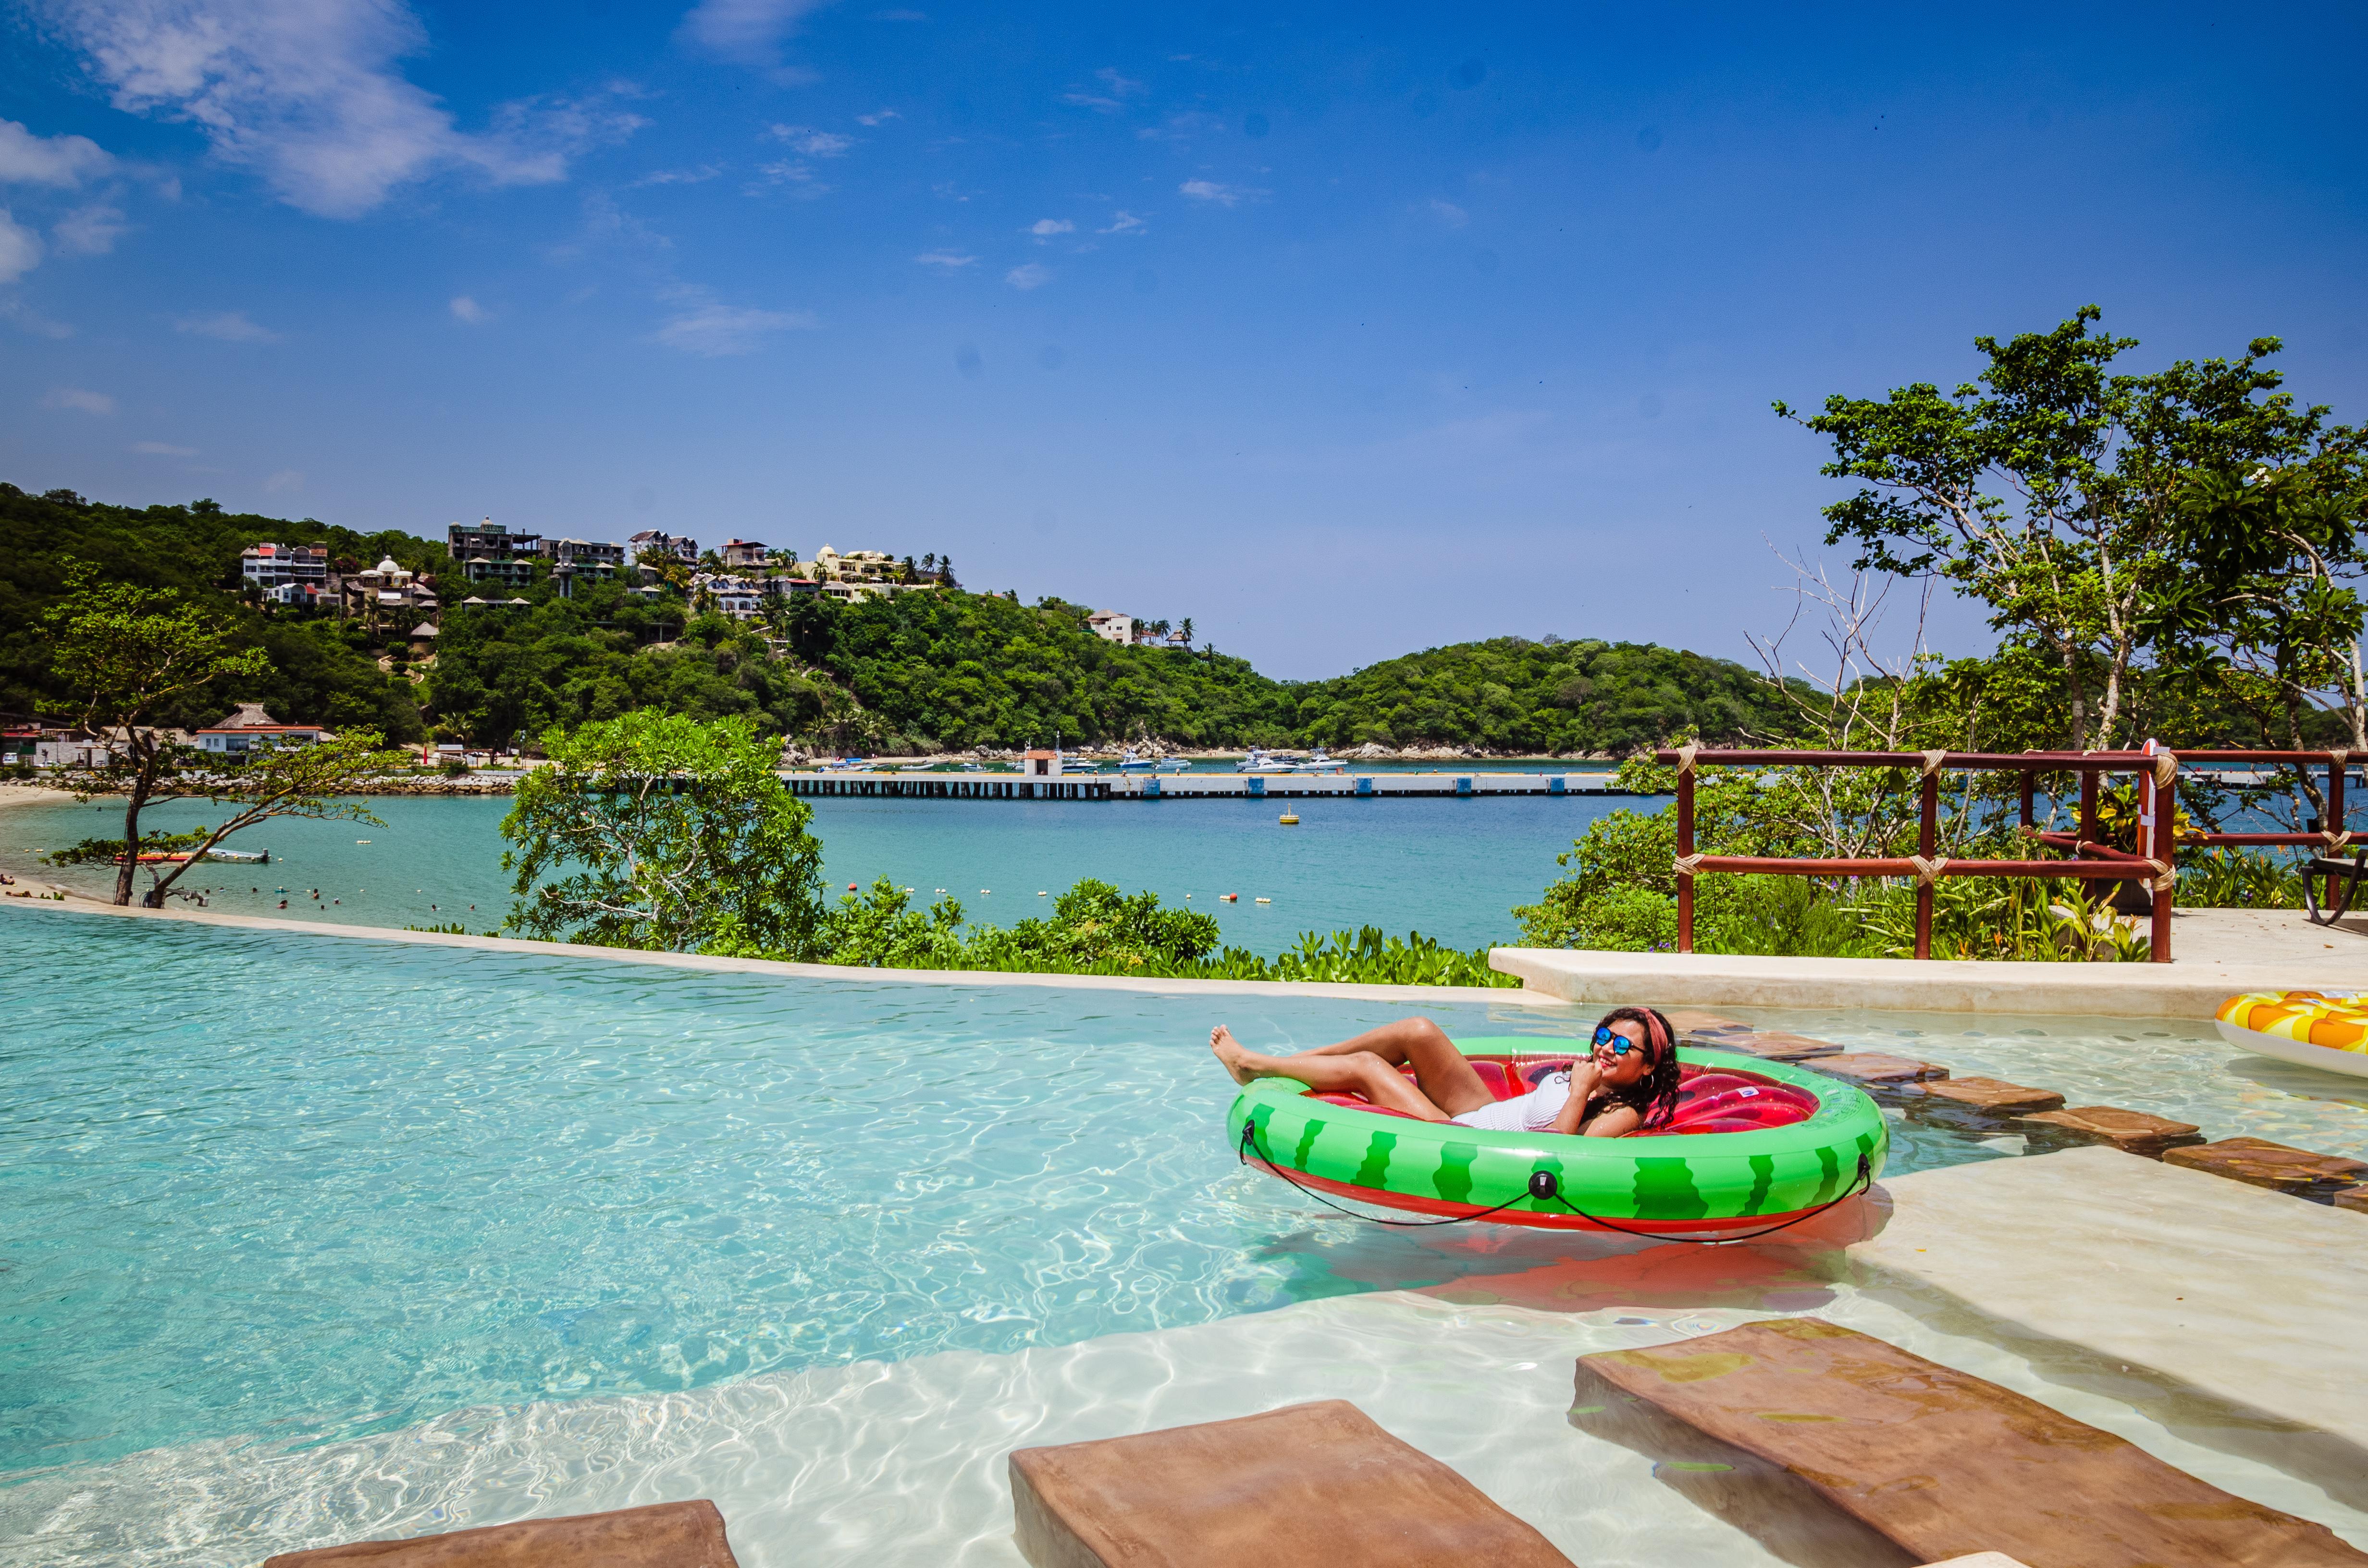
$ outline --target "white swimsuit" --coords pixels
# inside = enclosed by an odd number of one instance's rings
[[[1484,1131],[1543,1132],[1552,1130],[1555,1119],[1570,1098],[1570,1074],[1566,1070],[1545,1078],[1534,1091],[1510,1099],[1493,1102],[1451,1118],[1452,1123]]]

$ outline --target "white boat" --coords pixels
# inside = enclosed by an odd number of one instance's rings
[[[222,862],[237,863],[268,864],[270,858],[269,852],[266,850],[251,852],[230,850],[217,848],[208,854],[207,858]]]
[[[1346,771],[1345,765],[1328,758],[1323,747],[1317,746],[1312,755],[1281,752],[1270,753],[1254,746],[1246,759],[1235,765],[1236,773],[1289,774],[1340,774]]]
[[[1154,758],[1141,756],[1131,747],[1118,765],[1118,771],[1123,775],[1163,774],[1183,773],[1190,770],[1192,764],[1189,758]]]

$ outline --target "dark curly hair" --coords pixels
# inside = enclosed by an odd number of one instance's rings
[[[1620,1006],[1604,1015],[1597,1027],[1604,1028],[1625,1021],[1640,1025],[1645,1037],[1645,1048],[1653,1060],[1650,1073],[1632,1085],[1602,1088],[1598,1096],[1629,1106],[1639,1113],[1641,1130],[1663,1125],[1673,1116],[1679,1093],[1680,1074],[1674,1028],[1661,1012],[1650,1007]]]

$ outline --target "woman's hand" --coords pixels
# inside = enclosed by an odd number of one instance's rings
[[[1592,1059],[1583,1059],[1574,1062],[1571,1069],[1568,1097],[1555,1117],[1553,1131],[1566,1135],[1577,1134],[1582,1118],[1601,1080],[1601,1070]]]

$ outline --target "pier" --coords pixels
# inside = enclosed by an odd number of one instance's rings
[[[1490,773],[1474,770],[1390,774],[1267,774],[1073,775],[1043,778],[1000,774],[786,771],[780,775],[794,794],[808,798],[849,798],[1072,801],[1426,798],[1447,799],[1625,795],[1611,773],[1600,771],[1557,773]]]

